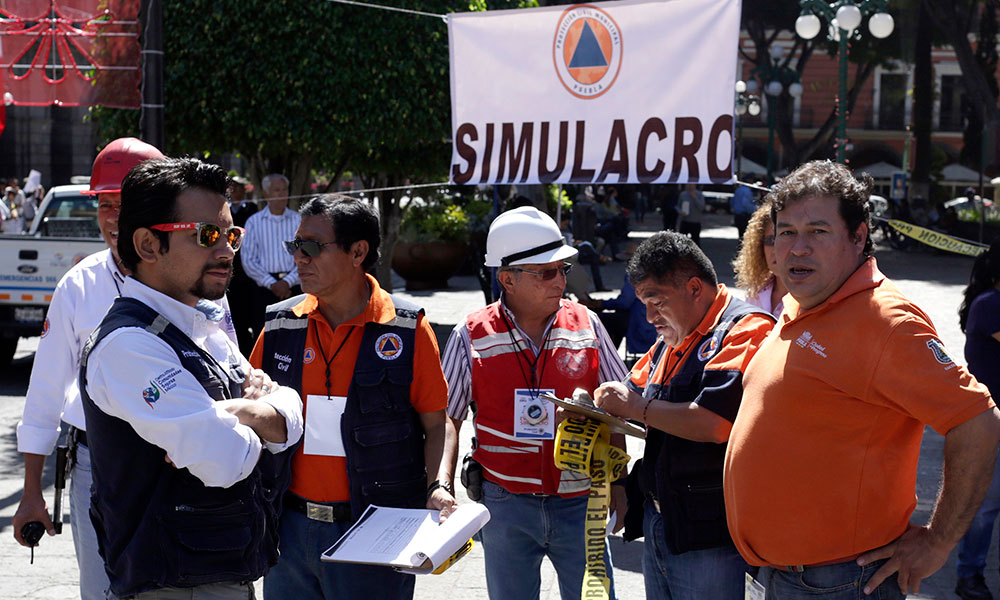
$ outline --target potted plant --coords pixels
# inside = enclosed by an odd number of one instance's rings
[[[399,238],[392,255],[392,267],[406,282],[406,290],[442,289],[447,287],[447,281],[460,267],[466,258],[469,235],[469,219],[462,207],[448,202],[444,199],[432,199],[426,203],[408,207],[401,223]]]

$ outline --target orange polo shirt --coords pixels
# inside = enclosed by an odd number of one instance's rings
[[[806,565],[846,560],[890,542],[903,533],[916,504],[916,472],[924,423],[943,433],[995,406],[986,388],[949,358],[926,314],[907,300],[877,268],[875,258],[868,259],[826,302],[805,311],[788,295],[777,326],[752,359],[744,377],[744,397],[729,439],[724,474],[725,498],[729,528],[740,554],[752,565]]]
[[[362,313],[333,330],[318,310],[316,296],[308,295],[293,311],[297,316],[308,314],[309,323],[304,352],[307,358],[304,362],[300,394],[302,398],[304,418],[309,419],[308,395],[327,395],[324,353],[331,361],[330,396],[347,396],[363,334],[364,325],[369,322],[385,323],[395,318],[396,312],[390,296],[379,285],[376,279],[367,275],[372,292],[368,305]],[[413,380],[410,387],[410,400],[417,413],[443,411],[447,405],[447,385],[442,372],[439,352],[434,332],[424,316],[419,316],[417,324],[413,354]],[[292,460],[292,478],[290,491],[306,499],[318,502],[348,501],[350,497],[345,457],[310,455],[303,454],[304,445],[300,445]],[[262,363],[263,332],[253,350],[249,362],[258,369]]]
[[[633,365],[627,385],[635,392],[641,394],[650,381],[667,385],[687,360],[706,360],[703,356],[708,356],[705,371],[743,373],[752,357],[773,326],[773,320],[769,315],[757,314],[747,315],[734,324],[716,352],[706,341],[697,350],[694,345],[715,329],[721,316],[732,300],[732,296],[725,285],[719,283],[716,297],[704,316],[692,332],[676,347],[669,347],[663,351],[667,353],[661,360],[655,373],[649,373],[655,345]],[[703,386],[695,401],[698,406],[705,408],[730,421],[734,420],[739,409],[741,377],[725,378],[709,378],[697,384]],[[696,352],[705,354],[695,357]]]

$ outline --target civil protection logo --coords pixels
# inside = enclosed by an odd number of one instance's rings
[[[46,337],[49,331],[50,323],[48,318],[46,318],[43,323],[43,327],[42,329],[41,336],[42,338]]]
[[[309,364],[314,361],[315,355],[315,351],[311,347],[307,347],[304,351],[303,359],[305,364]]]
[[[581,99],[592,99],[600,96],[611,88],[619,74],[622,60],[622,38],[620,29],[612,17],[604,10],[588,4],[573,5],[564,11],[558,21],[553,42],[553,57],[555,69],[561,82],[568,92]]]
[[[937,362],[943,365],[951,365],[953,361],[940,341],[936,339],[932,339],[926,342],[927,347],[931,350]]]
[[[160,392],[158,388],[155,383],[151,381],[150,383],[151,385],[145,389],[142,393],[143,400],[153,409],[153,403],[159,400],[160,396]]]
[[[714,336],[713,336],[701,344],[697,352],[697,356],[700,361],[705,362],[714,355],[718,347],[718,342]]]
[[[377,338],[375,345],[376,354],[383,360],[394,360],[400,356],[403,346],[400,336],[394,333],[386,333]]]

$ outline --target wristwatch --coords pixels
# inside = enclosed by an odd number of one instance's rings
[[[446,490],[450,495],[454,496],[454,488],[452,482],[438,480],[430,484],[427,489],[427,499],[429,499],[434,491],[439,488]]]

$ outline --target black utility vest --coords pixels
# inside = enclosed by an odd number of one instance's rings
[[[408,508],[423,508],[426,503],[426,476],[423,427],[410,399],[417,319],[424,312],[420,307],[393,296],[396,318],[385,324],[369,322],[364,325],[362,340],[341,421],[341,434],[345,450],[353,518],[358,518],[369,504]],[[262,359],[262,369],[280,384],[297,389],[305,401],[307,394],[302,388],[302,373],[309,320],[308,315],[296,316],[292,309],[306,299],[304,294],[267,307],[265,319]],[[383,343],[387,336],[399,336],[399,356],[387,359]]]
[[[727,527],[723,487],[723,472],[726,444],[699,442],[677,437],[650,426],[647,431],[644,455],[639,473],[639,486],[644,493],[651,494],[657,499],[664,522],[665,538],[669,551],[674,554],[729,545],[733,543]],[[733,394],[742,394],[742,373],[738,371],[704,371],[707,360],[700,360],[695,354],[703,347],[721,348],[724,338],[739,320],[750,314],[767,314],[760,309],[733,297],[723,312],[716,327],[694,344],[695,349],[667,382],[648,381],[643,393],[644,398],[686,404],[693,402],[705,387],[727,386]],[[649,372],[654,375],[661,360],[665,358],[667,346],[660,337],[653,350]],[[733,378],[740,379],[733,385]]]
[[[241,396],[243,374],[237,365],[229,365],[229,372],[169,321],[139,300],[119,297],[86,344],[81,360],[80,381],[90,451],[94,467],[90,514],[114,594],[121,597],[163,587],[191,587],[208,583],[253,581],[264,575],[277,559],[277,529],[280,507],[274,503],[287,489],[291,472],[278,466],[288,461],[263,449],[256,469],[246,478],[227,488],[208,487],[186,469],[178,469],[164,461],[164,450],[143,440],[128,422],[102,412],[88,395],[86,375],[89,354],[107,335],[121,327],[141,328],[158,336],[175,351],[183,369],[192,373],[215,401]]]

